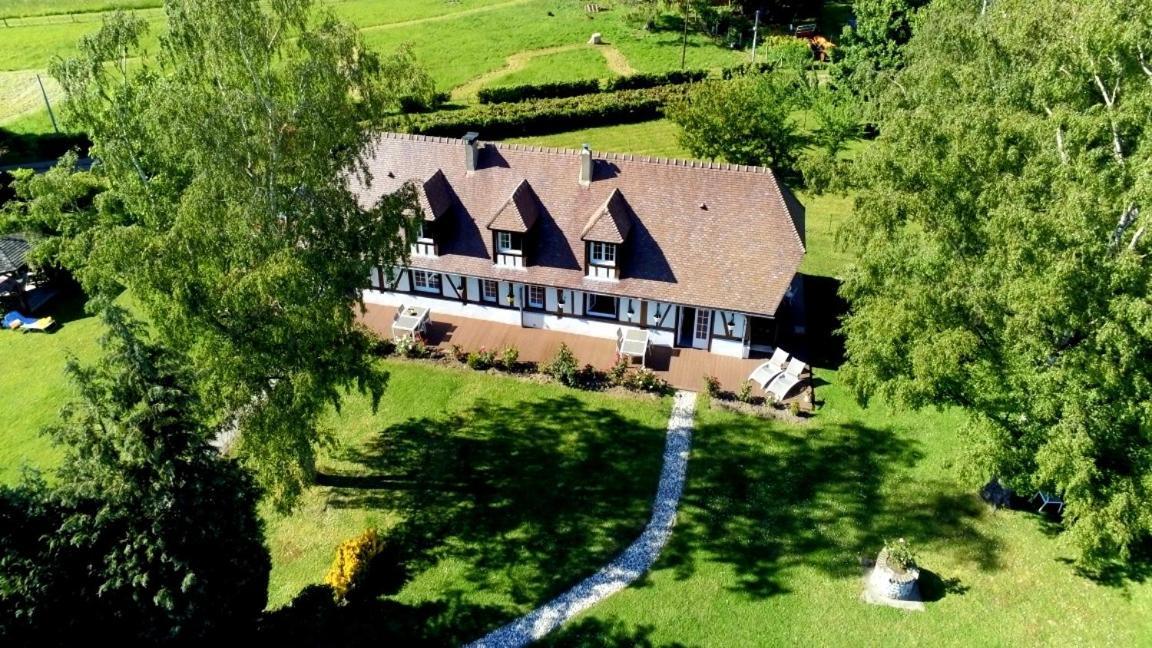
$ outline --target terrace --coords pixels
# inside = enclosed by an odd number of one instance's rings
[[[534,328],[529,328],[433,312],[425,336],[425,342],[446,351],[456,344],[468,352],[482,349],[497,350],[510,346],[517,347],[521,361],[540,363],[550,360],[564,342],[572,351],[581,365],[589,364],[598,369],[607,369],[616,359],[616,344],[614,340]],[[697,349],[652,346],[645,365],[677,389],[701,391],[705,374],[719,378],[722,389],[737,392],[750,373],[765,360],[727,357]],[[396,311],[395,307],[367,303],[367,310],[361,319],[372,330],[385,337],[391,337],[391,328]],[[754,394],[760,394],[759,388],[754,386]],[[638,360],[632,366],[640,367]]]

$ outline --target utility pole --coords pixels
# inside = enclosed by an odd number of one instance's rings
[[[682,46],[681,69],[685,69],[686,59],[686,45],[688,32],[689,0],[681,0],[683,8],[683,23]]]
[[[40,75],[36,73],[36,78],[42,93],[42,95],[51,119],[53,127],[55,133],[59,134],[59,130],[56,119],[44,86],[41,79]]]
[[[760,11],[758,8],[755,12],[754,21],[754,30],[751,57],[751,63],[755,65],[758,36],[758,27],[760,15]]]

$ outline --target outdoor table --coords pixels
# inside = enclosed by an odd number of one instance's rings
[[[428,322],[430,309],[425,307],[404,307],[402,311],[398,311],[396,318],[393,323],[392,328],[393,337],[414,336],[417,332],[424,333]]]
[[[624,332],[623,337],[620,342],[619,351],[622,355],[633,357],[640,357],[642,362],[642,366],[646,366],[646,356],[649,345],[648,332],[645,330],[631,329]]]

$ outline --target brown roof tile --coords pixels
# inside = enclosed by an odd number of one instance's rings
[[[624,242],[631,228],[631,220],[628,206],[619,188],[613,190],[607,201],[595,212],[582,232],[581,239],[587,241],[596,241],[620,244]]]
[[[451,208],[451,191],[447,184],[447,180],[441,170],[437,169],[432,175],[422,182],[414,182],[419,202],[424,214],[425,220],[436,220]]]
[[[531,283],[765,315],[774,315],[803,259],[803,208],[768,168],[603,153],[595,156],[593,182],[586,187],[579,183],[579,151],[490,143],[483,143],[476,172],[465,170],[465,146],[461,140],[414,135],[380,134],[368,158],[374,181],[370,187],[352,183],[365,206],[400,187],[400,170],[405,177],[429,177],[440,169],[456,201],[442,218],[439,258],[412,258],[412,267]],[[525,270],[497,267],[492,262],[491,237],[482,232],[491,217],[507,207],[511,197],[524,183],[529,183],[535,209],[533,264]],[[591,217],[604,208],[617,190],[626,200],[631,228],[621,247],[621,278],[615,281],[586,278],[583,273],[584,235]],[[591,227],[598,228],[616,220],[599,218]]]
[[[539,203],[532,189],[527,180],[522,180],[513,191],[511,195],[487,224],[488,229],[524,233],[531,229],[538,217],[539,211]]]

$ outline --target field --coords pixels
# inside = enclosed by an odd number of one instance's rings
[[[325,0],[320,3],[361,29],[370,48],[387,53],[403,43],[411,43],[420,63],[427,68],[441,89],[452,92],[457,100],[469,100],[480,87],[530,82],[601,78],[634,71],[650,72],[677,69],[680,65],[681,45],[679,33],[640,31],[625,20],[625,11],[602,1],[605,11],[589,15],[577,0],[343,0]],[[23,0],[0,0],[0,83],[0,126],[20,132],[44,132],[51,128],[34,75],[45,75],[51,59],[75,54],[78,40],[97,28],[111,6],[133,8],[152,25],[145,44],[146,52],[156,50],[163,17],[157,0],[119,3],[108,0],[68,0],[46,3]],[[691,68],[727,66],[746,59],[747,54],[727,49],[695,34],[688,39],[686,65]],[[606,45],[597,48],[585,44],[592,32],[601,32]],[[46,84],[50,99],[60,101],[62,91],[48,78]]]

